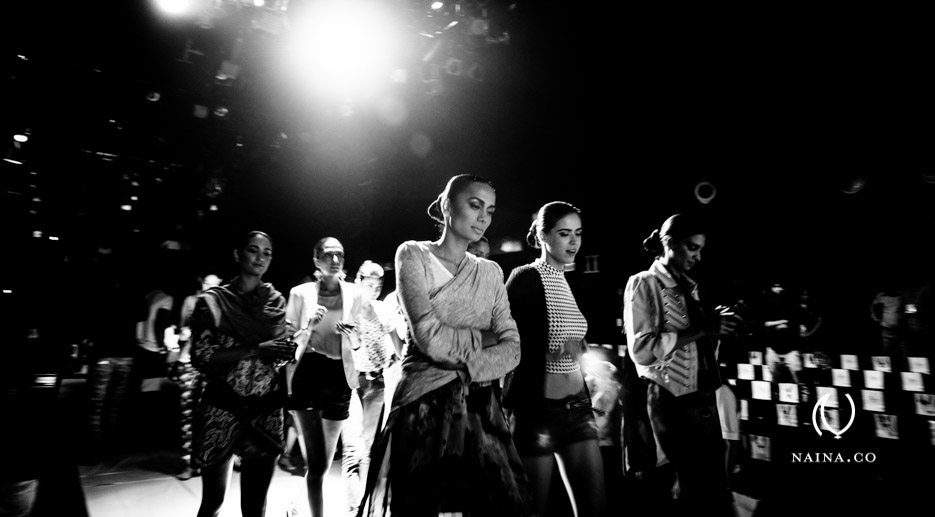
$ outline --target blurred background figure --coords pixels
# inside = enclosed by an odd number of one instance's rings
[[[137,354],[134,333],[134,324],[137,315],[133,308],[131,288],[127,274],[122,269],[114,248],[104,242],[93,253],[86,274],[76,279],[85,297],[76,307],[75,320],[79,338],[84,340],[88,347],[88,359],[90,364],[88,385],[88,425],[92,445],[81,462],[95,463],[103,456],[109,455],[125,443],[124,434],[120,432],[127,414],[127,402],[133,390],[132,375]]]
[[[363,301],[357,324],[353,331],[359,346],[353,353],[355,367],[358,371],[358,388],[352,391],[350,414],[342,434],[343,453],[342,458],[342,468],[347,484],[348,501],[351,511],[355,513],[362,497],[370,464],[370,451],[381,422],[385,393],[384,372],[397,358],[391,336],[396,330],[395,308],[377,299],[382,292],[384,271],[382,266],[367,259],[359,268],[355,281],[361,293]]]
[[[621,393],[622,389],[618,369],[614,364],[600,356],[593,349],[582,357],[582,367],[590,396],[598,433],[598,442],[603,462],[604,480],[607,502],[607,515],[618,515],[624,512],[624,503],[627,495],[624,489],[621,441],[622,409]]]
[[[169,352],[179,352],[179,342],[173,328],[175,324],[173,315],[174,299],[166,285],[158,285],[145,295],[145,305],[141,319],[136,324],[137,351],[138,357],[136,369],[142,382],[141,391],[158,391],[161,387],[161,381],[167,377],[169,358]]]
[[[479,240],[471,242],[468,246],[467,252],[481,258],[488,258],[490,254],[490,246],[487,238],[482,236]]]
[[[200,380],[198,372],[191,364],[190,348],[191,344],[191,330],[192,316],[199,296],[206,291],[220,285],[221,281],[219,277],[213,273],[209,273],[199,279],[199,289],[193,294],[187,296],[183,301],[179,319],[180,331],[178,335],[179,343],[179,350],[177,354],[170,354],[176,358],[169,363],[169,380],[177,384],[179,395],[179,429],[180,451],[180,470],[176,477],[182,480],[186,480],[199,473],[199,469],[193,469],[191,465],[192,435],[192,417],[200,390]]]

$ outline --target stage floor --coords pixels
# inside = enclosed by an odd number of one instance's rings
[[[97,465],[80,467],[81,481],[90,517],[137,517],[194,516],[197,512],[201,497],[201,480],[199,476],[183,481],[168,473],[172,461],[168,453],[156,452],[136,453],[106,461]],[[277,467],[268,497],[267,516],[278,517],[295,515],[304,517],[309,515],[304,478],[292,475]],[[342,517],[348,515],[340,462],[335,460],[325,480],[325,509],[328,516]],[[240,498],[239,473],[235,472],[220,516],[240,516],[239,503]],[[295,514],[287,513],[294,505],[299,511]]]

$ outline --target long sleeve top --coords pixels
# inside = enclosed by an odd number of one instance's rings
[[[407,404],[459,377],[468,382],[484,382],[501,378],[517,366],[520,359],[520,340],[516,324],[513,320],[500,266],[493,262],[467,254],[453,277],[444,283],[437,281],[428,242],[406,241],[397,248],[395,261],[398,293],[408,325],[406,356],[403,361],[403,373],[394,397],[394,408]],[[496,344],[483,346],[482,331],[490,331],[496,335]]]
[[[624,323],[629,353],[635,364],[639,376],[654,381],[676,396],[680,396],[698,391],[699,352],[695,341],[681,348],[676,348],[679,331],[688,329],[690,324],[685,294],[662,263],[657,259],[648,270],[629,277],[624,296]],[[697,287],[695,283],[686,279],[691,288],[689,295],[697,300]]]
[[[550,325],[547,296],[541,272],[537,268],[537,262],[516,267],[511,273],[506,285],[512,312],[520,333],[523,360],[513,373],[509,376],[505,387],[504,406],[514,408],[521,406],[530,407],[542,402],[544,398],[545,375],[547,370],[546,356],[550,349]]]

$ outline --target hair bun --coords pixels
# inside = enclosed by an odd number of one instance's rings
[[[658,229],[654,229],[652,233],[643,241],[643,248],[647,251],[651,253],[662,253],[662,244],[660,236],[660,233]]]
[[[444,216],[441,209],[441,196],[439,196],[428,206],[427,211],[428,216],[432,219],[439,223],[444,224]]]
[[[537,222],[534,220],[529,229],[526,237],[526,241],[529,246],[533,248],[539,248],[540,246],[538,239],[537,232]]]

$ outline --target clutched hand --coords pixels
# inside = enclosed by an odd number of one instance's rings
[[[318,304],[313,314],[310,318],[306,327],[307,328],[313,327],[322,321],[328,310],[325,306]]]
[[[738,314],[727,309],[724,309],[719,312],[719,316],[711,324],[707,331],[708,335],[720,336],[731,335],[735,333],[740,325],[743,321],[742,317]]]
[[[336,333],[342,334],[348,336],[356,329],[357,325],[353,323],[348,322],[338,321],[335,325],[335,329]]]
[[[297,345],[289,335],[283,337],[270,340],[259,343],[254,351],[256,356],[263,359],[279,360],[290,361],[294,359]]]

